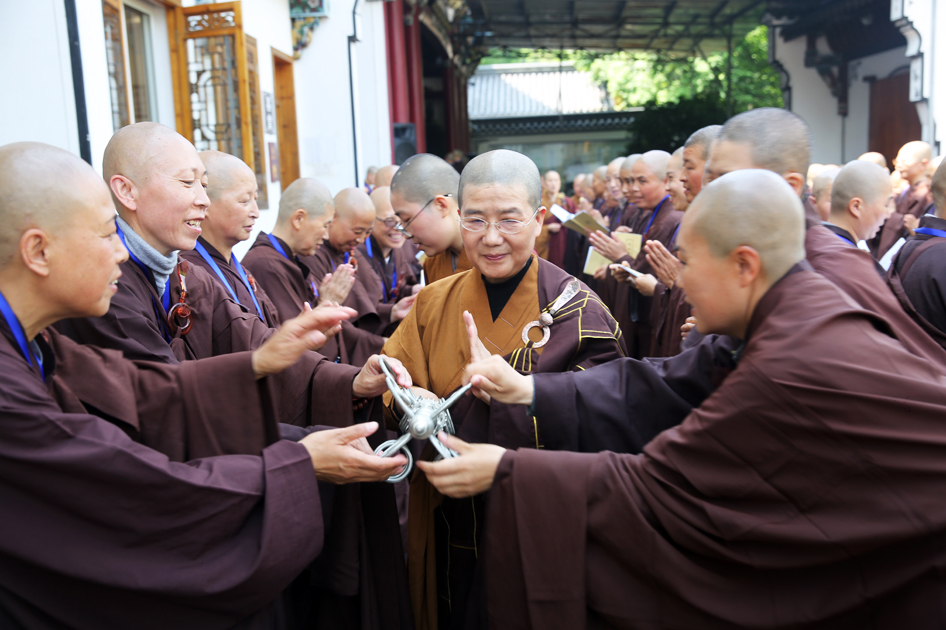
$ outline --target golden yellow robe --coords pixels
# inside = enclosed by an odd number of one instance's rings
[[[429,285],[437,281],[468,270],[472,268],[472,264],[466,254],[465,249],[456,257],[454,270],[454,260],[452,252],[449,249],[434,256],[426,258],[423,264],[424,275],[426,284]]]
[[[414,384],[444,398],[461,386],[464,366],[470,362],[470,350],[462,312],[468,309],[476,323],[480,339],[490,352],[503,356],[521,373],[568,371],[587,368],[625,355],[618,325],[596,295],[585,286],[554,316],[547,345],[535,349],[532,342],[541,339],[541,329],[532,329],[528,345],[522,341],[522,329],[550,307],[573,278],[554,265],[533,255],[533,262],[498,318],[493,322],[483,278],[475,268],[423,288],[411,310],[384,347],[383,353],[401,361],[412,376]],[[438,607],[450,596],[449,607],[453,614],[476,615],[479,602],[473,600],[481,595],[474,584],[472,595],[459,593],[454,580],[469,585],[478,556],[479,535],[482,531],[483,496],[460,501],[442,498],[417,469],[411,480],[408,545],[409,582],[417,629],[430,630],[438,628]],[[458,436],[467,441],[495,443],[508,448],[530,447],[577,448],[571,437],[543,431],[542,423],[526,413],[525,406],[487,405],[468,393],[450,410]],[[450,541],[436,541],[437,517],[448,523]],[[438,574],[437,554],[448,552],[451,575]],[[390,422],[397,425],[391,413],[392,395],[386,394],[384,400]],[[432,446],[426,445],[425,453],[433,454]]]

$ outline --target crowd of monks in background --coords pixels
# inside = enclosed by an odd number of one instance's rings
[[[904,144],[890,171],[883,156],[872,152],[844,165],[809,165],[810,134],[797,115],[766,108],[692,132],[684,147],[619,157],[574,180],[570,198],[557,171],[541,174],[529,158],[505,149],[450,162],[426,153],[369,172],[364,186],[332,192],[315,178],[300,178],[283,189],[272,230],[258,233],[242,259],[233,250],[251,237],[260,215],[256,175],[240,158],[216,151],[197,152],[191,143],[163,125],[143,122],[118,130],[105,151],[101,176],[67,152],[30,142],[0,148],[0,282],[1,458],[0,628],[92,628],[879,627],[942,626],[943,509],[915,510],[946,485],[922,467],[937,459],[913,456],[910,439],[929,444],[930,418],[946,418],[946,246],[946,170],[923,141]],[[451,412],[457,435],[442,438],[460,457],[439,461],[429,443],[408,444],[418,468],[403,483],[383,483],[409,459],[377,456],[378,445],[404,431],[403,418],[380,366],[384,355],[400,385],[435,401],[472,382]],[[907,433],[870,422],[854,438],[830,423],[873,408]],[[895,396],[867,401],[882,374],[916,407],[897,412]],[[575,230],[563,215],[588,214],[603,230]],[[818,363],[818,349],[841,341],[836,366]],[[885,435],[904,458],[878,465]],[[804,450],[805,439],[834,431],[848,436]],[[731,257],[731,273],[704,261]],[[779,424],[811,417],[824,425]],[[876,359],[876,372],[853,374]],[[817,501],[802,498],[821,482]]]

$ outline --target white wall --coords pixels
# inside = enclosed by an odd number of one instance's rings
[[[0,81],[4,94],[0,101],[0,145],[22,141],[44,142],[80,154],[67,27],[63,0],[33,0],[29,2],[0,2],[0,60]]]
[[[349,94],[348,37],[352,32],[352,8],[355,0],[332,0],[328,17],[322,19],[309,44],[295,64],[295,74],[301,167],[301,177],[314,177],[326,184],[333,193],[361,182],[368,166],[382,166],[391,162],[391,147],[387,82],[383,3],[358,0],[358,30],[359,42],[352,45],[358,149],[358,171],[356,180],[352,134],[351,100]]]

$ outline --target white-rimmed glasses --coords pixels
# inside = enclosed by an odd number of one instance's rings
[[[487,231],[490,225],[494,225],[499,232],[506,234],[518,234],[528,225],[534,220],[538,211],[538,207],[529,220],[524,222],[519,220],[511,219],[504,219],[500,221],[491,223],[479,218],[470,217],[464,218],[457,217],[457,220],[464,229],[476,233],[481,233]]]

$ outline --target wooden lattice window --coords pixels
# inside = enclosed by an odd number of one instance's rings
[[[133,122],[151,121],[156,119],[154,80],[152,55],[150,15],[118,0],[103,0],[103,17],[112,114],[113,129],[116,130]]]
[[[177,125],[179,133],[191,140],[199,150],[219,150],[239,157],[256,171],[251,128],[251,112],[246,43],[242,28],[241,2],[227,2],[189,7],[176,7],[169,12],[172,65],[174,70]]]

